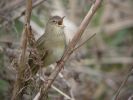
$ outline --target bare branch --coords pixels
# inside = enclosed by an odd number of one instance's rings
[[[52,88],[53,89],[62,95],[66,98],[70,100],[74,100],[76,99],[72,98],[62,91],[55,86],[53,85],[51,86]],[[42,91],[39,91],[33,100],[38,100],[39,99],[40,93]],[[37,74],[38,77],[44,82],[46,82],[45,79]]]
[[[114,100],[118,100],[119,95],[121,91],[121,90],[124,86],[128,80],[128,79],[131,75],[132,73],[133,75],[133,65],[129,70],[129,71],[126,77],[121,84],[116,93],[116,95],[114,99]]]
[[[87,39],[88,40],[82,41],[84,42],[78,45],[78,46],[73,49],[73,51],[74,51],[81,47],[82,46],[88,41],[93,38],[96,34],[95,32],[94,34]]]
[[[22,37],[21,45],[21,49],[22,49],[18,63],[18,67],[17,69],[18,73],[16,82],[15,82],[12,98],[12,100],[21,100],[23,95],[23,91],[20,92],[22,93],[19,93],[21,89],[22,90],[25,86],[25,76],[24,74],[26,73],[24,73],[26,69],[26,50],[27,46],[28,32],[30,23],[30,19],[32,7],[32,0],[27,0],[26,5],[27,3],[26,7],[26,11],[25,22],[25,26],[23,30],[22,36],[21,39]]]
[[[26,11],[26,9],[25,9],[18,15],[13,17],[12,20],[14,20],[18,19],[23,16],[25,15]],[[47,0],[38,0],[33,4],[32,8],[35,8],[36,7],[45,1]],[[7,25],[8,23],[8,21],[5,22],[1,25],[0,26],[1,28],[3,25]]]
[[[65,52],[62,58],[58,64],[57,62],[57,67],[56,65],[54,72],[50,75],[49,79],[51,80],[48,80],[48,84],[44,87],[44,89],[41,94],[39,100],[41,100],[41,97],[45,95],[46,95],[47,92],[50,87],[54,81],[58,74],[60,72],[64,65],[67,60],[73,52],[73,50],[75,47],[77,43],[80,39],[83,33],[90,21],[92,17],[98,9],[99,8],[102,1],[103,0],[96,0],[94,4],[92,6],[87,14],[83,20],[76,33],[74,37],[70,43],[69,44],[66,50],[65,51]]]
[[[33,4],[32,9],[36,7],[45,1],[47,0],[38,0]],[[20,15],[14,17],[13,20],[15,20],[25,15],[26,9],[25,9],[20,13],[22,14],[18,14]]]

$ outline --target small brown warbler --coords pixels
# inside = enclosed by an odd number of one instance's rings
[[[37,40],[36,45],[38,51],[40,55],[41,59],[43,63],[43,67],[45,67],[60,60],[64,52],[66,44],[66,40],[64,32],[64,28],[63,21],[64,17],[54,16],[52,17],[48,20],[48,21],[46,25],[45,33]]]

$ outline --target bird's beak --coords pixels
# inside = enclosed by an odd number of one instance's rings
[[[62,18],[62,21],[65,17],[64,15]]]

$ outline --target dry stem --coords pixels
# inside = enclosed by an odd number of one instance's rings
[[[116,95],[114,99],[114,100],[118,100],[119,95],[121,91],[121,90],[127,82],[129,78],[133,73],[133,65],[129,70],[129,71],[126,77],[121,84],[116,93]]]
[[[21,50],[20,58],[18,62],[18,66],[17,70],[18,74],[17,79],[15,83],[12,97],[12,100],[21,100],[23,95],[23,89],[25,86],[25,76],[24,74],[27,68],[26,67],[26,54],[27,42],[28,32],[30,24],[30,19],[32,7],[32,0],[27,0],[26,5],[27,3],[26,8],[26,13],[25,22],[25,26],[23,30],[22,37],[21,46],[22,52]]]
[[[98,9],[99,8],[102,1],[103,0],[96,0],[94,4],[93,4],[91,8],[83,20],[76,33],[74,37],[70,43],[69,44],[67,48],[64,53],[64,54],[59,63],[57,63],[57,67],[56,65],[54,72],[50,75],[48,83],[44,88],[44,89],[41,93],[41,94],[39,98],[39,100],[41,100],[42,96],[47,95],[45,94],[49,91],[48,90],[54,81],[58,74],[60,72],[64,65],[67,60],[73,52],[74,49],[77,43],[80,39],[83,33],[90,21],[92,17]]]

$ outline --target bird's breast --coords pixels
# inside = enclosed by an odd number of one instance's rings
[[[64,52],[65,48],[60,47],[56,47],[55,49],[54,47],[53,53],[53,57],[55,57],[56,61],[60,60]]]
[[[44,61],[44,65],[46,66],[56,62],[56,61],[60,60],[63,54],[65,49],[66,43],[65,35],[63,31],[58,32],[60,33],[54,32],[56,33],[53,32],[52,34],[51,32],[45,36],[45,37],[44,41],[39,44],[38,48],[40,51],[40,48],[43,48],[44,48],[44,49],[49,51],[46,58],[42,61]],[[41,54],[43,54],[44,50],[42,49],[41,50]]]
[[[65,36],[64,36],[64,33],[58,33],[58,34],[55,34],[54,38],[55,40],[54,40],[54,42],[53,42],[53,50],[52,51],[53,51],[53,56],[56,58],[56,61],[60,60],[60,58],[61,58],[64,52],[65,49],[65,46],[66,46]],[[56,39],[55,39],[56,38]]]

